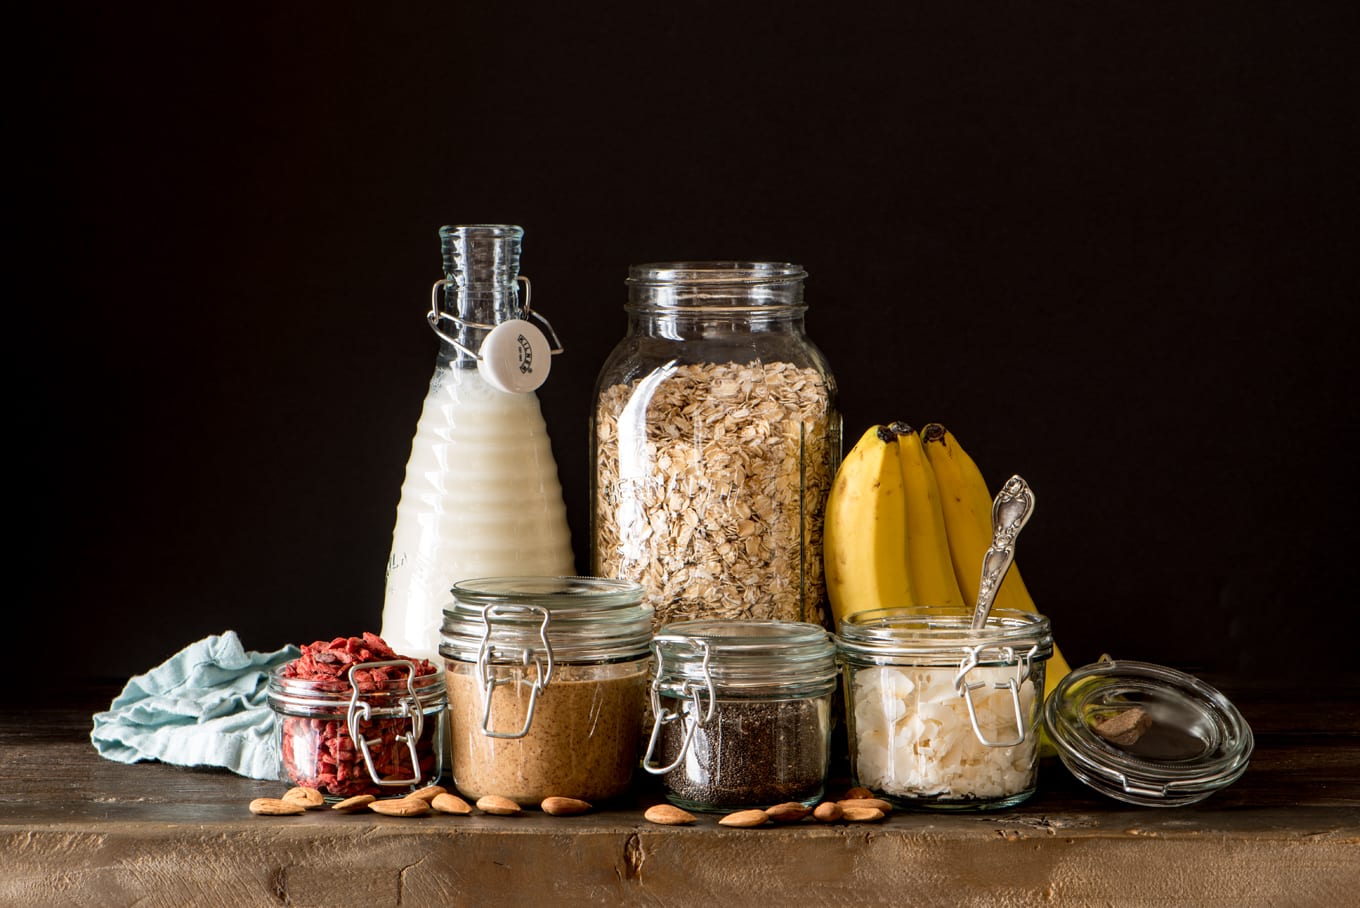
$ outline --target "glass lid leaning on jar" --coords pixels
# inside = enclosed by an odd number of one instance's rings
[[[898,804],[939,809],[985,809],[1015,805],[1032,795],[1037,782],[1039,732],[1046,732],[1064,766],[1078,779],[1104,796],[1143,806],[1178,806],[1198,802],[1235,781],[1245,772],[1255,742],[1248,723],[1226,696],[1196,677],[1160,665],[1108,659],[1070,671],[1044,699],[1044,676],[1052,645],[1047,617],[1017,610],[993,610],[984,628],[973,632],[967,609],[922,607],[868,611],[847,616],[836,639],[844,674],[853,778]]]
[[[687,619],[755,619],[812,622],[830,628],[822,570],[822,532],[825,501],[840,457],[841,431],[834,379],[824,357],[804,332],[803,267],[786,262],[662,262],[631,266],[628,277],[627,332],[608,357],[598,377],[591,420],[592,466],[592,572],[641,582],[659,625]]]

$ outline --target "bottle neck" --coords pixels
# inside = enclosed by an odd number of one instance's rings
[[[435,301],[443,316],[440,326],[441,333],[457,340],[457,346],[444,339],[441,344],[441,358],[451,361],[476,362],[471,352],[477,351],[491,329],[502,322],[524,316],[518,288],[519,264],[523,231],[515,225],[457,225],[441,227],[440,232],[445,278],[442,300]]]

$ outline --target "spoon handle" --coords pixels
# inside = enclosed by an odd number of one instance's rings
[[[1035,503],[1035,496],[1025,480],[1018,475],[1013,475],[1004,485],[993,502],[992,511],[993,541],[983,558],[978,598],[970,627],[976,631],[984,627],[999,589],[1014,559],[1015,540],[1031,516]]]

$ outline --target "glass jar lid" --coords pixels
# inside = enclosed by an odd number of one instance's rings
[[[1095,790],[1120,801],[1145,806],[1177,806],[1194,803],[1237,780],[1245,771],[1255,743],[1249,725],[1237,709],[1222,693],[1197,678],[1163,666],[1140,662],[1105,660],[1070,671],[1046,701],[1044,723],[1063,763],[1077,778]]]
[[[439,651],[445,658],[463,662],[476,662],[486,657],[487,649],[512,652],[527,665],[537,656],[564,663],[598,663],[636,659],[648,655],[654,608],[642,603],[643,586],[629,581],[592,577],[502,577],[464,580],[452,586],[453,604],[445,609]]]
[[[709,684],[717,695],[767,691],[773,686],[796,685],[800,696],[811,696],[834,687],[836,676],[835,647],[827,631],[815,623],[766,620],[691,620],[664,625],[651,643],[656,659],[654,669],[656,680],[661,685]]]
[[[961,657],[970,657],[974,665],[1009,665],[1022,658],[1029,662],[1049,658],[1052,653],[1052,639],[1048,617],[1031,612],[1009,609],[992,609],[983,628],[976,630],[971,629],[972,610],[959,607],[890,607],[854,613],[842,619],[836,639],[837,650],[847,662],[872,665],[899,664],[923,666],[950,666],[959,664]]]

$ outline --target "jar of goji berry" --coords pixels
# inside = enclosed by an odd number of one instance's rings
[[[445,676],[428,661],[398,657],[373,634],[362,639],[376,645],[364,646],[357,637],[306,646],[302,657],[271,672],[267,696],[277,719],[277,739],[282,758],[284,782],[315,788],[332,801],[363,794],[395,798],[438,780],[443,772],[446,702]],[[310,659],[327,670],[298,674],[298,663]]]

